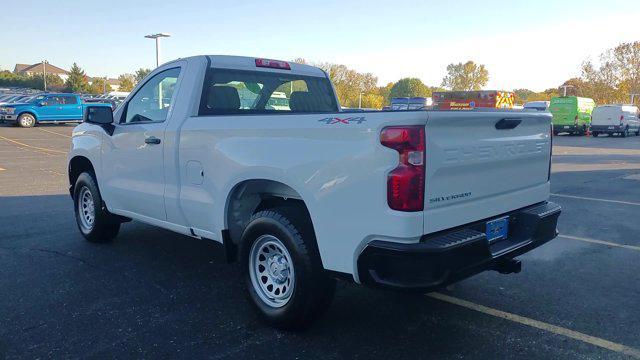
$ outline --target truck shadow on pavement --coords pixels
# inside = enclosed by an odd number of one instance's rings
[[[31,357],[47,356],[60,357],[163,357],[176,356],[227,358],[261,358],[265,350],[272,356],[287,358],[382,358],[461,357],[484,358],[494,355],[520,338],[535,336],[536,331],[519,327],[419,295],[406,295],[369,289],[341,281],[332,307],[310,330],[300,333],[281,332],[265,326],[250,307],[239,274],[239,265],[226,265],[221,247],[208,241],[199,240],[135,222],[125,224],[116,240],[109,244],[91,244],[82,239],[75,225],[71,200],[67,194],[35,196],[0,197],[0,272],[11,276],[0,276],[0,318],[3,324],[0,339],[0,355]],[[545,348],[518,345],[519,355],[552,356],[555,341],[562,347],[562,339],[549,339]]]

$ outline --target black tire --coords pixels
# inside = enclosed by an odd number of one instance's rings
[[[628,127],[619,135],[622,135],[620,136],[624,138],[628,137],[629,133]]]
[[[327,276],[322,266],[313,229],[307,213],[299,208],[293,207],[280,207],[258,212],[252,216],[242,235],[241,258],[240,264],[250,300],[265,321],[274,327],[285,330],[300,330],[306,328],[329,308],[335,292],[335,280]],[[265,293],[258,284],[252,283],[252,265],[251,258],[255,248],[264,237],[275,237],[286,249],[290,255],[293,268],[293,287],[288,290],[292,292],[286,301],[276,307],[270,304],[261,298]],[[265,278],[266,272],[261,275],[254,272],[254,278],[260,277]]]
[[[36,124],[36,119],[33,115],[28,113],[24,113],[24,114],[19,115],[16,123],[21,127],[26,128],[30,127],[34,127]]]
[[[117,235],[121,225],[121,221],[107,210],[102,200],[100,192],[94,177],[92,173],[83,172],[77,179],[74,188],[74,203],[76,223],[81,233],[87,241],[100,243],[112,241]],[[89,216],[93,210],[93,220],[91,221],[80,217]],[[84,197],[90,197],[91,202],[83,202]],[[84,214],[85,210],[81,213],[81,204],[88,214]]]
[[[592,137],[598,137],[599,133],[597,132],[592,132]]]

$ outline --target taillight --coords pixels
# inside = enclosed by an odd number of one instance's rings
[[[389,208],[400,211],[421,211],[424,209],[425,153],[425,133],[424,126],[395,126],[383,128],[380,137],[381,144],[386,147],[396,150],[399,154],[399,165],[388,174],[387,185],[387,199]]]

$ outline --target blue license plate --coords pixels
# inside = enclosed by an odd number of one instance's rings
[[[508,230],[508,225],[509,219],[508,217],[509,216],[489,221],[486,224],[486,236],[489,242],[493,242],[502,239],[507,238]]]

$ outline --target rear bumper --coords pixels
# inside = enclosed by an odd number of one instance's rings
[[[486,222],[485,220],[423,237],[419,243],[407,244],[382,241],[374,241],[367,245],[358,259],[358,272],[361,282],[365,284],[380,287],[425,292],[433,291],[486,270],[499,269],[510,260],[535,248],[557,237],[556,224],[561,211],[560,205],[550,202],[544,202],[496,217],[509,216],[509,230],[507,239],[502,240],[489,244],[483,229]]]
[[[619,125],[591,125],[591,132],[606,133],[618,133],[624,131],[624,127]]]

